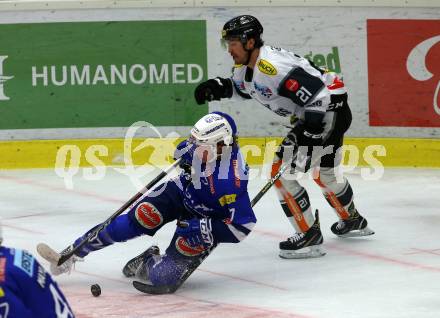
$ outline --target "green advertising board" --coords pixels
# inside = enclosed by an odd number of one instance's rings
[[[0,24],[0,129],[107,127],[127,127],[136,121],[143,120],[158,126],[190,126],[207,112],[207,106],[200,107],[194,102],[193,93],[196,84],[206,79],[207,69],[206,42],[206,22],[198,21],[146,21],[7,24]]]

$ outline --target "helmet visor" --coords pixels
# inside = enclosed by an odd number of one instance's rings
[[[208,144],[204,143],[199,140],[197,140],[192,134],[188,140],[194,147],[194,155],[202,162],[213,162],[218,157],[217,146],[218,145]]]
[[[246,41],[246,38],[239,35],[240,34],[235,34],[227,31],[223,29],[221,34],[221,38],[220,41],[221,45],[224,49],[228,49],[229,42],[232,41],[239,41],[243,43],[247,42]]]

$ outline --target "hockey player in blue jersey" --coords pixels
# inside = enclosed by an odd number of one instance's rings
[[[247,190],[248,168],[243,159],[237,143],[237,129],[234,121],[229,115],[219,112],[213,112],[200,119],[191,130],[190,137],[178,145],[174,155],[175,159],[181,158],[180,164],[182,171],[177,177],[168,181],[164,190],[153,196],[147,195],[125,214],[120,215],[103,230],[92,242],[87,244],[60,266],[56,265],[60,254],[49,251],[39,251],[41,255],[51,262],[51,270],[54,275],[70,271],[74,263],[91,252],[101,249],[116,242],[123,242],[142,235],[152,236],[166,223],[178,220],[178,224],[170,244],[162,256],[157,246],[153,246],[127,263],[123,269],[123,274],[127,277],[135,276],[148,282],[150,286],[161,287],[162,292],[174,292],[183,282],[200,264],[219,243],[238,243],[249,234],[256,222],[256,218],[253,212]],[[74,247],[93,230],[93,228],[74,242]]]
[[[0,223],[0,318],[73,318],[74,316],[70,307],[66,299],[56,283],[32,255],[26,251],[7,247],[1,245],[3,239],[1,225]]]

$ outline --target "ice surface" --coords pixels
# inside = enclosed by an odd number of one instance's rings
[[[142,295],[132,287],[130,281],[122,276],[121,269],[125,262],[153,243],[158,243],[161,248],[166,248],[174,230],[174,224],[167,225],[153,238],[146,236],[93,253],[69,275],[56,278],[78,317],[274,317],[347,318],[354,317],[439,318],[440,312],[440,170],[404,169],[387,169],[380,180],[365,181],[358,172],[347,174],[355,193],[355,201],[360,213],[366,217],[376,234],[370,237],[346,239],[337,238],[330,231],[330,225],[338,219],[322,196],[317,185],[307,179],[300,181],[308,189],[313,208],[319,208],[327,255],[321,258],[302,260],[285,260],[278,257],[278,243],[294,233],[277,201],[275,192],[271,189],[255,208],[258,220],[255,230],[240,244],[221,245],[175,294],[159,296]],[[64,181],[51,170],[30,170],[0,171],[0,214],[3,219],[5,241],[4,245],[27,249],[36,255],[36,243],[45,242],[58,249],[64,248],[85,231],[109,216],[137,191],[128,178],[108,168],[103,179],[95,181],[86,180],[80,176],[74,177],[72,190],[66,189]],[[262,178],[250,181],[251,198],[255,195],[265,182]],[[99,283],[103,293],[99,298],[92,297],[89,286]]]

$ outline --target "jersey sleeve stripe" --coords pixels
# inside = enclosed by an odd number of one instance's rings
[[[238,241],[242,241],[250,232],[254,226],[256,224],[254,223],[248,223],[244,225],[230,224],[227,225],[228,228],[231,232],[237,239]]]

